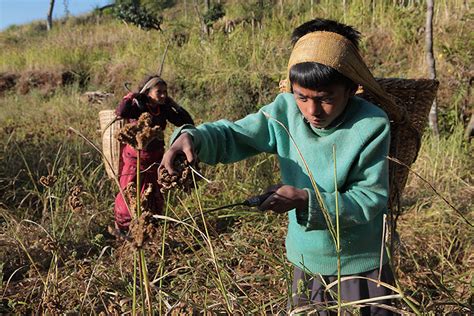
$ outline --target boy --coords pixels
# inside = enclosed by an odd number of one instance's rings
[[[337,256],[333,240],[304,163],[282,124],[288,129],[307,163],[334,226],[335,222],[336,204],[333,161],[333,148],[336,144],[338,203],[340,216],[341,274],[345,276],[358,275],[377,280],[381,255],[383,262],[381,281],[392,284],[393,278],[385,256],[381,254],[383,215],[387,212],[388,189],[388,163],[386,157],[389,151],[390,127],[387,116],[380,108],[354,95],[359,84],[371,93],[379,103],[394,105],[392,101],[377,84],[360,56],[357,48],[359,33],[351,27],[330,20],[316,19],[297,27],[291,36],[294,45],[288,67],[288,93],[279,94],[272,103],[236,122],[223,120],[194,127],[185,126],[175,132],[172,138],[173,144],[165,154],[161,166],[172,172],[172,161],[178,153],[184,153],[189,161],[197,159],[207,164],[232,163],[263,152],[278,154],[283,184],[271,188],[275,192],[261,205],[262,209],[288,214],[289,222],[286,240],[287,258],[294,266],[292,306],[300,306],[311,303],[334,301],[322,284],[335,281],[337,273]],[[345,302],[391,294],[389,290],[365,279],[358,278],[342,282],[341,297]],[[387,310],[373,306],[362,308],[362,315],[389,315]],[[301,284],[307,289],[301,291]]]

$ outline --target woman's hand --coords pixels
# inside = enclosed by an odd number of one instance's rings
[[[168,104],[177,111],[178,111],[183,108],[174,100],[174,99],[169,96],[168,96],[166,100],[167,105]]]
[[[196,160],[197,156],[194,151],[194,147],[192,137],[188,133],[184,132],[179,136],[171,146],[165,153],[162,159],[159,169],[166,168],[169,174],[174,174],[175,172],[173,168],[173,162],[177,155],[181,154],[181,153],[185,155],[188,162],[192,163]]]
[[[136,93],[132,95],[133,100],[133,104],[137,106],[141,111],[145,111],[146,107],[146,105],[149,101],[149,99],[148,95],[141,93]]]
[[[308,205],[308,195],[307,191],[288,185],[279,184],[269,187],[266,192],[274,191],[274,193],[263,202],[259,207],[260,210],[271,210],[277,213],[284,213],[289,211],[293,209],[307,209]]]

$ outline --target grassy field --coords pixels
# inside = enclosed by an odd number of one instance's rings
[[[0,92],[0,274],[2,280],[0,314],[55,313],[119,314],[132,312],[134,296],[140,311],[150,310],[134,278],[137,244],[114,239],[106,230],[113,222],[113,200],[118,188],[106,175],[99,153],[82,138],[71,131],[70,126],[96,144],[100,143],[98,110],[114,107],[125,92],[123,83],[129,81],[134,87],[146,73],[156,72],[166,45],[170,44],[163,75],[169,83],[171,95],[192,113],[198,123],[219,118],[236,119],[271,101],[278,92],[278,81],[283,78],[289,53],[289,37],[293,28],[312,17],[334,18],[355,26],[363,33],[361,49],[376,77],[427,78],[424,54],[425,1],[347,1],[345,9],[340,1],[320,0],[310,9],[310,1],[283,1],[283,11],[277,3],[266,11],[259,26],[252,27],[252,23],[237,24],[233,32],[225,35],[218,23],[209,37],[201,35],[196,13],[189,3],[186,13],[182,2],[164,12],[163,32],[145,31],[103,15],[91,15],[58,22],[49,34],[41,23],[10,28],[0,33],[0,75],[16,77],[14,85]],[[194,192],[168,194],[166,212],[151,231],[141,250],[145,256],[150,284],[149,294],[155,313],[187,314],[194,313],[276,314],[286,312],[292,272],[284,250],[286,216],[256,213],[244,208],[221,212],[185,225],[176,221],[205,209],[241,200],[279,181],[278,163],[273,157],[262,155],[233,165],[204,167],[203,172],[213,183],[201,182]],[[463,139],[463,123],[473,104],[471,88],[473,75],[472,8],[466,0],[436,1],[434,35],[438,77],[440,84],[438,95],[441,134],[438,139],[426,131],[418,159],[412,168],[421,178],[411,173],[402,201],[403,214],[398,220],[399,250],[394,256],[400,291],[412,299],[411,306],[400,298],[396,309],[409,313],[472,313],[473,287],[473,230],[462,216],[473,223],[473,144]],[[226,20],[236,20],[250,14],[239,1],[225,1]],[[101,104],[84,101],[83,92],[96,90],[114,93]]]

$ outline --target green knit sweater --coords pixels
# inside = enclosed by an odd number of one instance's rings
[[[200,161],[208,164],[227,163],[235,162],[263,152],[276,154],[279,159],[282,180],[284,184],[307,190],[309,194],[309,204],[307,210],[293,210],[288,212],[289,222],[286,243],[287,256],[290,262],[313,273],[324,275],[335,275],[337,271],[337,258],[334,242],[318,202],[308,173],[300,156],[285,130],[274,118],[281,122],[290,132],[307,163],[329,212],[331,220],[335,227],[336,201],[334,176],[333,145],[336,146],[337,177],[342,275],[350,275],[364,272],[377,268],[380,264],[383,214],[387,211],[388,189],[388,163],[386,159],[389,149],[389,122],[386,115],[381,109],[365,100],[357,97],[351,97],[345,110],[328,129],[317,129],[308,124],[299,110],[292,94],[285,93],[280,95],[270,104],[265,106],[259,111],[235,122],[224,120],[203,124],[197,127],[186,125],[175,131],[170,141],[174,141],[181,132],[185,131],[191,135]],[[386,262],[385,255],[382,262]]]

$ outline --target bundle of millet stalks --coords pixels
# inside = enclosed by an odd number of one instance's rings
[[[149,143],[155,139],[162,140],[164,139],[164,135],[163,131],[160,126],[152,126],[152,118],[150,113],[146,112],[141,115],[136,123],[129,123],[123,126],[119,131],[116,137],[117,137],[118,141],[124,144],[127,144],[138,150],[142,150],[146,148]]]
[[[137,249],[143,247],[146,242],[150,240],[154,237],[156,238],[157,228],[159,226],[157,222],[158,221],[153,218],[153,214],[149,211],[144,211],[140,217],[133,219],[130,224],[129,231],[131,238],[130,240],[132,248]]]
[[[164,140],[164,133],[160,126],[156,126],[152,127],[152,119],[150,113],[144,112],[139,118],[136,124],[131,123],[127,124],[121,129],[117,135],[117,139],[122,143],[127,144],[138,150],[145,149],[149,143],[155,139]],[[158,182],[161,186],[160,191],[163,193],[173,188],[180,188],[184,191],[189,192],[193,187],[193,179],[191,167],[184,155],[179,155],[174,162],[174,169],[177,174],[170,175],[165,168],[159,169],[159,177]],[[198,166],[194,166],[195,170]]]
[[[175,188],[179,188],[185,192],[189,192],[194,186],[191,164],[186,159],[185,155],[178,155],[175,159],[173,163],[173,169],[175,170],[175,174],[169,174],[168,170],[164,168],[160,168],[159,171],[158,182],[161,186],[160,191],[163,193]],[[197,169],[196,165],[192,168]],[[197,177],[194,178],[197,180]]]
[[[131,182],[123,189],[123,194],[130,212],[134,218],[130,223],[129,234],[125,235],[119,231],[110,227],[108,232],[119,240],[130,242],[133,248],[136,249],[142,247],[143,243],[151,238],[154,227],[152,221],[153,215],[157,212],[149,208],[149,200],[153,192],[151,183],[150,182],[141,194],[140,201],[140,211],[141,215],[137,218],[136,183]]]

